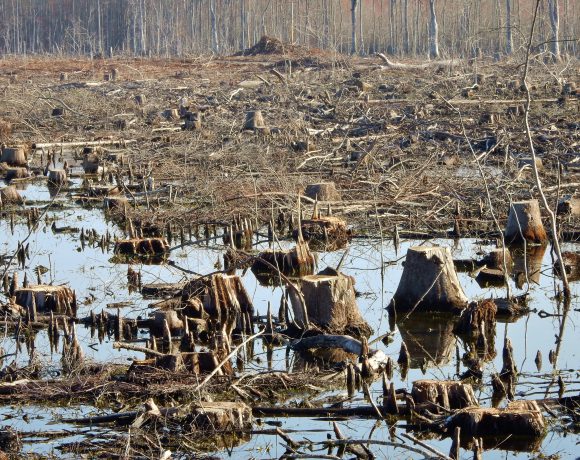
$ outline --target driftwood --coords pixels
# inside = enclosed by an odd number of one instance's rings
[[[127,145],[136,143],[138,140],[110,140],[90,141],[67,142],[43,143],[36,143],[32,145],[32,150],[38,150],[54,148],[70,149],[78,147],[93,146],[106,146],[111,145],[121,147],[123,147]]]
[[[389,306],[389,312],[397,314],[407,311],[409,315],[414,311],[446,311],[457,312],[467,306],[467,299],[457,277],[449,248],[433,246],[409,247],[402,276],[394,297]]]

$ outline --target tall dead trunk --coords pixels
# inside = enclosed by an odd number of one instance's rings
[[[210,8],[211,24],[211,35],[212,51],[217,54],[219,51],[218,39],[217,24],[216,11],[215,0],[210,0],[210,5],[209,3]]]
[[[438,30],[438,26],[435,7],[435,0],[430,0],[430,13],[429,36],[429,40],[430,58],[435,59],[439,58]]]
[[[513,52],[513,39],[512,35],[511,14],[511,0],[506,0],[506,54],[511,55]]]
[[[550,46],[552,57],[556,62],[560,60],[559,32],[559,11],[558,0],[548,0],[548,6],[550,19],[551,29],[551,37]]]
[[[408,16],[408,0],[403,0],[403,49],[405,54],[408,55],[410,52],[409,39]]]
[[[358,0],[351,0],[351,25],[352,29],[351,48],[351,54],[356,54],[357,47],[356,26],[356,7],[357,9]]]

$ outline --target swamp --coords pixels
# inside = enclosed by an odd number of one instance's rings
[[[523,80],[521,61],[477,59],[426,64],[396,63],[385,56],[360,57],[310,50],[264,37],[243,55],[197,59],[6,57],[0,61],[0,280],[1,339],[0,344],[0,458],[111,458],[128,459],[251,458],[574,459],[578,454],[580,411],[579,301],[580,289],[580,135],[579,66],[574,58],[551,64],[533,59]]]

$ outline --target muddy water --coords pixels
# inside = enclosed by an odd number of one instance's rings
[[[452,334],[452,325],[447,318],[437,319],[418,315],[404,324],[390,324],[386,308],[395,291],[402,272],[402,261],[408,247],[423,243],[419,241],[403,241],[397,249],[390,241],[360,239],[352,242],[342,266],[344,272],[355,277],[359,308],[375,331],[374,338],[391,332],[391,342],[387,345],[380,340],[373,344],[396,360],[403,338],[411,353],[411,368],[404,380],[396,370],[394,378],[396,388],[410,388],[414,380],[421,378],[452,379],[466,370],[465,365],[457,360],[456,349],[462,357],[466,345]],[[122,237],[122,231],[104,218],[102,209],[75,206],[65,194],[59,194],[52,209],[47,213],[37,232],[30,237],[30,259],[25,267],[29,280],[36,280],[35,267],[44,266],[43,282],[66,283],[76,290],[79,306],[78,317],[107,308],[114,314],[120,304],[123,317],[147,316],[150,300],[144,300],[138,293],[129,293],[126,279],[127,265],[111,263],[112,247],[107,251],[97,247],[80,247],[79,229],[95,229],[97,233]],[[565,395],[576,395],[580,387],[577,376],[580,365],[577,333],[580,283],[573,283],[573,306],[565,320],[560,316],[543,317],[533,312],[513,322],[498,322],[495,343],[496,355],[484,365],[483,387],[474,389],[482,404],[491,404],[490,374],[501,369],[501,346],[504,335],[510,338],[514,347],[516,363],[522,375],[516,390],[519,398],[537,399],[558,396],[558,387],[552,379],[552,368],[559,369],[567,385]],[[550,248],[525,263],[530,270],[529,282],[522,276],[512,283],[515,295],[529,290],[530,308],[551,313],[559,313],[554,297],[554,281],[551,274]],[[58,423],[59,417],[97,412],[91,407],[72,409],[27,407],[2,407],[0,413],[7,420],[3,423],[24,431],[78,429]],[[171,259],[178,267],[198,273],[213,272],[223,252],[220,247],[189,246],[171,252]],[[94,361],[126,363],[135,357],[142,358],[140,353],[114,350],[111,337],[100,343],[83,326],[76,326],[86,356]],[[232,456],[236,458],[266,458],[279,456],[285,451],[275,436],[255,435],[248,442],[234,448]],[[385,423],[355,419],[339,421],[342,432],[350,438],[392,441]],[[559,454],[563,458],[575,458],[577,436],[564,436],[557,422],[538,448],[545,455]],[[273,420],[288,430],[325,430],[292,434],[294,439],[325,440],[333,425],[327,420],[285,419]],[[269,301],[277,310],[282,292],[281,288],[261,286],[248,269],[243,279],[259,313],[264,315]],[[186,279],[187,274],[173,265],[136,265],[132,268],[142,272],[142,283],[175,282]],[[11,254],[28,233],[25,223],[17,217],[13,234],[8,221],[0,220],[0,254]],[[454,258],[469,258],[493,249],[489,243],[464,239],[431,241],[451,248]],[[48,369],[47,377],[59,376],[60,358],[59,353],[50,353],[46,333],[40,332],[36,338],[36,354]],[[474,299],[505,296],[505,290],[492,287],[483,288],[467,273],[459,273],[459,279],[468,297]],[[44,184],[30,184],[21,191],[31,206],[47,203],[52,197]],[[375,446],[371,448],[379,457],[420,456],[393,447]],[[499,447],[485,453],[485,458],[529,458],[529,453],[503,450]],[[43,439],[24,443],[27,451],[50,453],[56,445]],[[261,347],[257,346],[254,361],[247,364],[247,370],[266,370],[268,365]],[[336,265],[344,252],[318,255],[319,269]],[[287,364],[284,348],[274,351],[271,369],[286,370]],[[443,452],[449,452],[450,440],[429,439],[429,443]],[[1,344],[6,353],[16,353],[16,344],[6,337]],[[544,357],[542,370],[538,372],[534,359],[539,349]],[[559,349],[554,366],[548,362],[549,350]],[[16,358],[21,365],[29,360],[24,347]],[[69,232],[55,233],[51,228],[53,221],[58,228],[73,227]],[[289,367],[297,369],[304,365],[293,356]],[[380,383],[372,386],[373,395],[377,398],[381,395]],[[579,250],[579,245],[565,245],[564,249]],[[302,398],[296,397],[286,403],[299,403]],[[516,259],[516,267],[525,265]],[[343,392],[328,393],[336,396]]]

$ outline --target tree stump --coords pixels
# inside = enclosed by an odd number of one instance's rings
[[[126,240],[120,240],[116,242],[114,250],[115,254],[127,256],[144,256],[161,255],[167,253],[169,250],[169,245],[166,239],[158,237],[156,238],[134,238]]]
[[[467,306],[467,299],[457,277],[449,248],[434,246],[419,246],[408,248],[403,273],[394,297],[389,306],[389,311],[393,313],[416,311],[458,312]]]
[[[27,158],[26,153],[24,148],[20,146],[14,147],[6,147],[2,149],[2,153],[0,157],[0,162],[4,162],[11,166],[27,166]]]
[[[287,276],[296,277],[313,274],[316,262],[314,256],[310,250],[308,244],[303,241],[299,241],[294,248],[287,250],[283,250],[269,249],[259,253],[258,257],[252,264],[251,269],[255,276],[263,283],[270,284],[279,278],[278,271]]]
[[[20,179],[27,178],[31,175],[28,169],[23,167],[16,167],[14,168],[8,168],[6,171],[5,175],[5,179],[6,181],[10,181],[14,179]]]
[[[411,395],[416,405],[424,405],[426,409],[432,412],[438,413],[441,407],[447,410],[463,409],[474,406],[479,406],[478,400],[475,396],[471,384],[448,380],[446,381],[430,380],[426,379],[424,380],[418,380],[413,383],[412,391]]]
[[[185,130],[200,130],[202,126],[201,114],[198,112],[187,112],[184,118],[185,118],[185,122],[184,127]]]
[[[505,277],[503,264],[504,254],[508,273],[511,273],[513,266],[513,261],[509,250],[507,249],[495,249],[484,257],[477,265],[484,266],[477,275],[476,280],[480,285],[485,287],[490,286],[502,286],[505,282]]]
[[[122,196],[108,196],[104,198],[103,203],[104,208],[108,210],[120,209],[122,210],[127,204],[128,206],[128,201],[126,197]]]
[[[162,116],[167,119],[170,120],[175,120],[179,119],[179,113],[178,109],[167,109],[162,112]]]
[[[333,251],[346,247],[351,236],[351,232],[347,229],[346,222],[340,218],[332,216],[320,217],[301,221],[302,228],[301,229],[304,240],[308,242],[313,249],[319,249],[323,251]],[[296,229],[293,233],[294,238],[298,239],[299,232]]]
[[[157,337],[163,337],[166,323],[172,335],[180,335],[184,328],[184,324],[183,320],[179,318],[176,311],[170,310],[165,311],[156,312],[151,320],[150,319],[149,327],[151,334]]]
[[[539,205],[537,200],[531,200],[529,201],[515,202],[511,205],[505,232],[506,243],[513,244],[523,243],[524,240],[530,243],[545,244],[549,240],[542,222]]]
[[[0,189],[0,207],[5,206],[12,204],[22,204],[24,201],[20,195],[17,189],[13,186],[10,186]]]
[[[327,182],[323,183],[308,184],[305,190],[304,195],[312,199],[316,199],[319,201],[341,201],[341,195],[337,190],[334,182]]]
[[[193,409],[191,415],[191,422],[195,428],[199,430],[220,431],[238,431],[250,429],[252,426],[252,411],[250,407],[241,402],[203,402],[200,406]]]
[[[580,280],[580,253],[567,251],[562,253],[563,263],[564,261],[564,267],[569,281],[575,281]],[[560,275],[560,264],[556,262],[554,265],[554,270],[556,274]]]
[[[247,111],[245,121],[243,127],[244,130],[252,130],[252,131],[265,129],[266,127],[261,110],[260,112],[259,110],[256,111]]]
[[[82,165],[83,169],[86,174],[99,174],[103,172],[103,167],[101,163],[101,157],[99,153],[94,151],[88,152],[90,153],[85,153],[83,158]]]
[[[334,274],[320,274],[303,277],[300,281],[300,289],[304,299],[309,321],[315,324],[327,332],[334,334],[345,334],[360,337],[369,337],[373,330],[360,314],[356,300],[353,278],[344,274],[335,272]],[[298,309],[293,305],[294,311]]]
[[[48,183],[52,185],[60,186],[68,184],[68,179],[67,172],[63,169],[52,169],[48,171]]]
[[[135,103],[140,106],[144,106],[146,103],[146,96],[142,94],[140,94],[135,96]]]
[[[558,204],[557,211],[557,215],[574,216],[580,216],[580,198],[570,197],[572,196],[568,196],[561,199]]]
[[[497,309],[497,306],[492,299],[487,299],[479,302],[471,302],[467,308],[463,310],[454,331],[457,334],[464,334],[474,336],[478,336],[480,329],[480,325],[484,323],[486,330],[495,329]]]
[[[27,309],[32,309],[34,304],[37,311],[48,312],[52,312],[62,314],[76,315],[76,297],[73,291],[68,286],[38,285],[34,285],[24,288],[20,288],[16,290],[14,294],[16,299],[17,304]]]
[[[511,252],[514,260],[513,274],[516,284],[519,289],[526,283],[526,269],[527,271],[527,280],[533,283],[539,284],[541,275],[543,259],[547,249],[546,245],[540,246],[528,246],[525,248],[517,248]]]
[[[543,415],[534,401],[526,401],[524,405],[519,402],[509,404],[505,409],[472,407],[461,410],[447,419],[446,424],[447,429],[452,431],[459,426],[463,435],[468,437],[497,436],[505,438],[510,436],[533,437],[542,437],[546,431],[546,427]]]
[[[534,162],[533,158],[529,157],[523,157],[518,159],[518,167],[519,169],[528,167],[532,169]],[[541,158],[536,158],[535,164],[538,170],[539,171],[543,170],[543,162]]]

